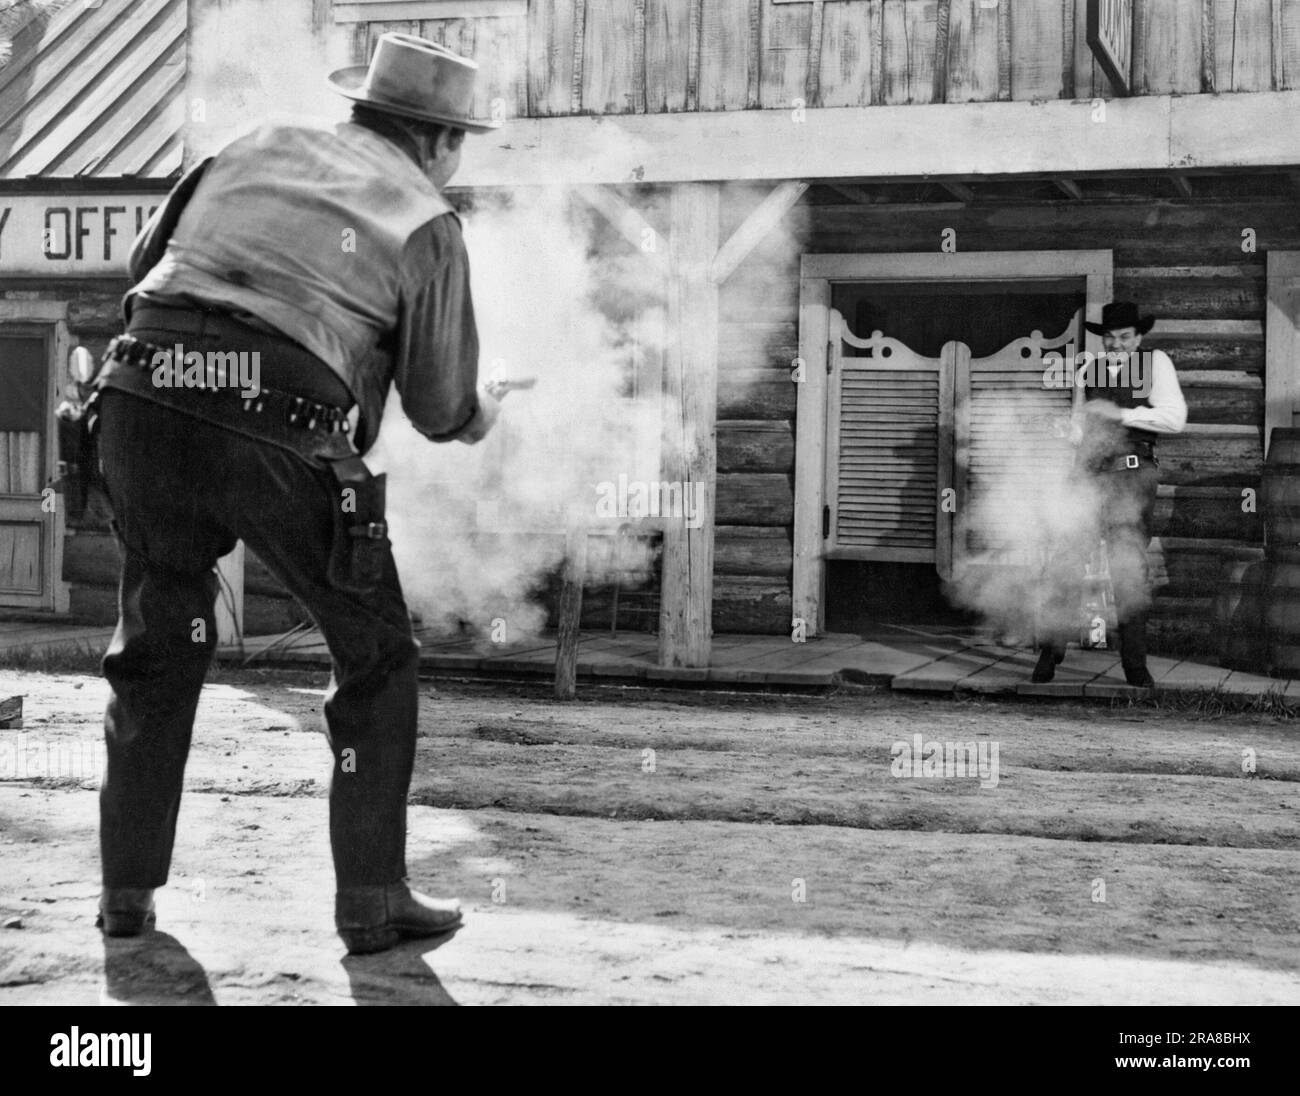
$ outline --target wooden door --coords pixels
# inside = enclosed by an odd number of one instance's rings
[[[52,477],[53,397],[52,330],[36,326],[0,325],[0,607],[53,611],[56,607],[58,497],[45,490]]]
[[[939,358],[923,358],[899,341],[876,332],[863,339],[850,332],[839,311],[830,310],[830,362],[826,483],[826,558],[875,561],[932,562],[946,575],[950,561],[951,528],[949,513],[939,505],[945,491],[951,487],[953,386],[957,344],[948,344]],[[846,346],[866,353],[847,356]]]
[[[998,520],[999,505],[1031,504],[1046,486],[1062,479],[1072,460],[1067,425],[1079,391],[1071,384],[1048,385],[1045,355],[1055,351],[1068,358],[1082,342],[1081,309],[1062,332],[1050,337],[1038,331],[1014,340],[992,355],[973,359],[966,343],[948,341],[937,358],[924,357],[877,330],[867,339],[851,333],[838,310],[829,310],[829,361],[824,532],[827,560],[933,563],[943,579],[974,562],[1022,566],[1034,563],[1024,545],[1009,542]]]

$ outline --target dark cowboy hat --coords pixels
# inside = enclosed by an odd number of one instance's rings
[[[385,33],[380,38],[369,66],[355,66],[334,71],[328,78],[334,89],[349,98],[385,112],[412,119],[444,124],[474,132],[481,132],[500,128],[501,122],[472,118],[471,113],[478,64],[430,41],[407,34]]]
[[[1140,336],[1150,331],[1155,322],[1155,318],[1150,316],[1140,316],[1136,303],[1126,302],[1113,302],[1104,306],[1100,323],[1085,322],[1086,329],[1095,334],[1105,334],[1110,331],[1132,326]]]

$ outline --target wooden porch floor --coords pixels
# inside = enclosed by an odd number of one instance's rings
[[[1105,699],[1139,693],[1125,683],[1116,653],[1070,649],[1052,684],[1036,685],[1028,681],[1037,656],[1027,649],[1002,647],[977,634],[961,634],[940,627],[894,626],[879,628],[868,636],[833,634],[795,644],[784,636],[719,635],[714,637],[712,662],[708,668],[665,668],[657,665],[658,643],[655,635],[586,631],[581,636],[577,668],[579,680],[617,680],[650,683],[705,683],[721,685],[826,688],[845,681],[889,687],[897,690],[948,693],[960,691],[986,694]],[[555,645],[553,637],[498,647],[477,645],[467,638],[422,637],[421,666],[431,671],[472,674],[551,677],[554,671]],[[1276,692],[1300,706],[1300,680],[1277,679],[1234,671],[1192,660],[1153,656],[1147,661],[1160,690],[1222,689],[1232,693],[1257,694]],[[328,664],[328,652],[318,632],[306,631],[290,638],[261,637],[245,641],[244,656],[262,662]]]
[[[588,631],[581,634],[578,663],[578,679],[662,683],[825,688],[847,681],[908,691],[1105,699],[1137,693],[1125,683],[1115,653],[1070,649],[1052,684],[1036,685],[1028,681],[1036,656],[1026,649],[1002,647],[977,634],[923,626],[883,626],[868,636],[833,634],[796,644],[781,636],[718,635],[714,639],[712,665],[706,669],[658,667],[658,644],[655,635]],[[428,670],[482,676],[501,675],[549,677],[553,675],[555,648],[553,636],[513,645],[486,648],[468,639],[422,636],[421,666]],[[1159,690],[1178,691],[1220,688],[1227,692],[1254,695],[1276,692],[1300,707],[1300,679],[1278,679],[1233,671],[1198,661],[1152,656],[1148,663]],[[68,649],[102,651],[112,636],[113,628],[44,623],[0,622],[0,655],[7,651]],[[222,647],[222,660],[328,667],[329,653],[319,632],[306,630],[288,635],[248,638],[242,648]]]

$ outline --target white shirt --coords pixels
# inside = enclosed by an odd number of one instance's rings
[[[1120,421],[1123,425],[1152,431],[1157,433],[1174,434],[1182,432],[1187,422],[1187,406],[1178,381],[1175,367],[1167,354],[1159,349],[1150,352],[1152,374],[1151,387],[1147,398],[1151,406],[1121,410]]]

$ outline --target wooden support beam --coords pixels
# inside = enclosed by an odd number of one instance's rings
[[[566,526],[566,549],[558,611],[554,694],[557,700],[573,700],[576,692],[576,674],[583,592],[587,563],[587,544],[588,530],[580,507],[569,514]]]
[[[880,201],[877,197],[861,187],[850,184],[827,183],[826,186],[830,189],[835,191],[856,204],[875,204]]]
[[[968,185],[952,180],[935,180],[943,189],[963,203],[973,202],[975,198],[975,193]]]
[[[708,667],[711,652],[716,470],[716,416],[718,348],[718,287],[711,274],[718,246],[720,193],[718,185],[693,183],[675,186],[670,199],[671,219],[669,253],[668,328],[670,332],[665,360],[665,428],[662,476],[665,482],[678,486],[686,515],[669,515],[664,524],[661,586],[660,665],[667,667]]]
[[[712,262],[712,279],[717,285],[723,283],[743,260],[780,221],[807,190],[810,184],[799,181],[788,181],[777,186],[759,205],[718,251]]]
[[[1078,200],[1083,198],[1083,192],[1077,183],[1072,179],[1059,177],[1052,180],[1055,185],[1064,193],[1072,199]]]
[[[665,276],[668,272],[668,263],[664,253],[663,237],[640,213],[626,202],[612,188],[597,186],[578,186],[573,188],[574,193],[608,220],[631,245],[641,251],[645,258]]]
[[[1193,197],[1193,188],[1187,176],[1181,173],[1174,173],[1170,175],[1170,179],[1174,187],[1180,196],[1189,199]]]
[[[1059,100],[807,109],[804,123],[791,126],[788,111],[765,110],[516,119],[501,129],[471,139],[455,181],[458,187],[674,183],[688,181],[819,179],[971,178],[995,175],[1077,175],[1096,171],[1102,163],[1111,172],[1200,171],[1262,168],[1293,169],[1300,161],[1300,90],[1232,95],[1144,96],[1109,101],[1104,126],[1090,121],[1091,104]],[[194,156],[207,154],[207,135],[195,128]]]
[[[1265,377],[1264,447],[1266,456],[1274,427],[1292,428],[1294,411],[1300,406],[1300,372],[1296,368],[1296,362],[1300,360],[1300,251],[1270,250],[1267,257],[1267,300],[1265,324],[1266,340]]]

